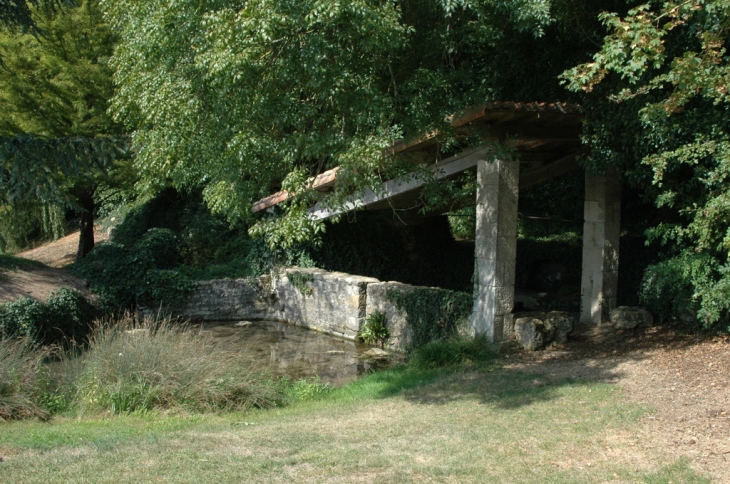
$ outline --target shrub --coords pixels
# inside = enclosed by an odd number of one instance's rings
[[[0,339],[0,420],[7,420],[29,418],[39,418],[44,419],[49,415],[37,404],[42,394],[43,359],[48,356],[49,350],[34,346],[29,338],[8,338]]]
[[[47,343],[57,343],[66,340],[82,341],[87,335],[91,324],[98,315],[98,309],[79,292],[69,287],[61,287],[52,292],[46,303],[48,319],[43,328],[43,335],[40,341]]]
[[[42,328],[48,320],[49,316],[47,308],[44,304],[32,298],[26,297],[18,300],[0,304],[0,325],[4,337],[24,337],[35,341],[39,336]]]
[[[83,369],[78,377],[76,402],[81,411],[104,411],[119,413],[176,407],[199,411],[274,406],[280,397],[274,385],[257,377],[251,367],[234,354],[220,351],[210,339],[186,325],[175,325],[168,319],[157,321],[150,318],[139,321],[126,317],[118,323],[107,322],[98,324],[90,338]]]
[[[133,244],[137,256],[147,265],[153,266],[160,269],[169,269],[175,267],[181,263],[179,248],[179,240],[172,230],[164,228],[152,228],[146,232],[139,242]]]
[[[88,254],[86,258],[75,265],[75,271],[81,276],[88,279],[92,288],[100,297],[105,308],[111,311],[135,307],[138,303],[152,307],[181,303],[193,289],[190,279],[179,271],[169,268],[177,264],[178,250],[167,245],[175,243],[176,236],[167,229],[151,229],[138,243],[129,248],[113,243],[108,243],[98,246]]]
[[[89,326],[97,314],[97,309],[80,293],[69,287],[62,287],[52,292],[47,302],[43,303],[31,298],[24,298],[0,305],[0,326],[2,335],[6,337],[26,337],[38,344],[55,344],[71,340],[81,341],[86,335]]]
[[[730,307],[730,267],[720,266],[715,258],[707,254],[686,251],[680,255],[647,267],[642,283],[640,294],[640,301],[649,310],[658,316],[661,321],[672,323],[679,323],[691,329],[709,329],[717,327],[727,332]]]

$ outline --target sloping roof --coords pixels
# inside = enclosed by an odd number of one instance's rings
[[[468,108],[446,119],[458,135],[477,134],[485,141],[509,141],[510,145],[520,151],[521,162],[536,164],[535,169],[546,171],[544,165],[556,160],[563,159],[582,147],[579,139],[583,114],[581,106],[567,103],[515,102],[490,102],[477,106]],[[384,155],[397,155],[415,163],[432,163],[440,157],[439,132],[434,131],[408,141],[399,140],[386,150]],[[310,188],[323,192],[331,190],[335,183],[339,166],[317,175],[310,180]],[[252,205],[252,211],[257,212],[273,206],[286,200],[290,195],[285,191],[280,191],[259,200]]]

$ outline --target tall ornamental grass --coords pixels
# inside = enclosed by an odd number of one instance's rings
[[[50,350],[37,347],[27,338],[0,339],[0,421],[30,418],[39,418],[44,419],[49,415],[38,403],[41,399],[43,392],[45,367],[43,361],[48,356]]]
[[[276,385],[253,370],[250,363],[232,353],[220,350],[212,340],[187,325],[175,324],[168,319],[158,320],[147,318],[141,321],[126,316],[120,321],[99,323],[92,333],[84,359],[84,364],[76,382],[76,405],[81,412],[102,412],[119,413],[157,409],[181,408],[196,411],[237,410],[255,407],[263,408],[275,406],[279,400],[279,392]]]

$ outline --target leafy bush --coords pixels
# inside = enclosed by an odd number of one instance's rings
[[[140,240],[132,245],[137,255],[144,263],[160,269],[170,269],[177,266],[181,263],[179,248],[179,240],[172,230],[164,228],[151,228],[144,234]]]
[[[49,350],[37,347],[27,338],[6,338],[0,339],[0,420],[7,420],[29,418],[45,418],[49,415],[37,404],[42,394],[43,360],[49,355]]]
[[[89,326],[98,313],[97,308],[92,304],[79,292],[69,287],[62,287],[52,292],[47,302],[43,303],[31,298],[24,298],[0,305],[0,333],[6,337],[26,337],[39,344],[54,344],[72,340],[81,341],[86,336]]]
[[[481,337],[433,341],[418,348],[412,353],[408,363],[413,369],[424,370],[467,364],[480,364],[494,362],[498,359],[486,337]]]
[[[44,333],[41,340],[45,343],[56,343],[66,340],[82,341],[87,335],[91,324],[99,314],[98,309],[79,292],[69,287],[61,287],[52,292],[45,304],[47,309],[49,319],[44,329]]]
[[[175,325],[169,320],[157,321],[149,318],[139,322],[128,317],[117,323],[107,322],[98,325],[90,338],[83,369],[77,380],[77,405],[83,411],[104,411],[119,413],[177,407],[199,411],[274,406],[280,397],[274,385],[258,378],[250,366],[231,353],[221,352],[211,340],[188,326]]]
[[[49,318],[48,310],[44,304],[32,298],[27,297],[18,300],[2,304],[0,304],[0,325],[4,337],[23,337],[35,340],[39,335],[41,327],[45,325]]]
[[[113,311],[134,307],[140,304],[152,307],[180,303],[194,289],[188,277],[179,271],[164,268],[174,264],[176,250],[165,246],[165,241],[175,240],[175,235],[165,229],[152,229],[150,234],[143,237],[139,243],[129,248],[110,242],[97,247],[89,253],[87,257],[74,266],[75,271],[90,282],[91,289],[99,295],[106,309]]]
[[[728,313],[730,309],[730,268],[719,265],[716,259],[706,254],[687,251],[678,256],[649,266],[645,273],[640,292],[641,303],[649,310],[658,316],[661,321],[682,324],[692,329],[710,329],[725,321],[722,330],[730,330]]]

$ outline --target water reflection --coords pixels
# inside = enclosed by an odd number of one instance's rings
[[[354,380],[359,376],[373,369],[382,367],[393,362],[398,356],[392,357],[388,360],[373,361],[363,354],[372,348],[355,342],[284,323],[271,321],[237,322],[224,321],[222,322],[207,322],[202,325],[202,332],[209,335],[220,345],[221,349],[237,352],[268,368],[273,374],[298,379],[318,375],[322,382],[328,382],[335,386],[343,385]]]

